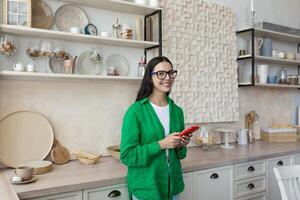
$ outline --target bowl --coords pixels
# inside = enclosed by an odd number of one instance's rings
[[[113,157],[118,160],[120,161],[120,145],[115,145],[107,147],[107,149],[112,156]]]

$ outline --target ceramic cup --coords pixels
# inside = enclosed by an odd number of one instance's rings
[[[18,63],[13,66],[13,70],[16,71],[24,71],[24,67],[22,63],[18,62],[20,63]]]
[[[260,64],[262,65],[257,65],[257,70],[258,82],[261,83],[267,83],[268,71],[268,65],[264,64]]]
[[[241,145],[247,145],[248,143],[248,129],[241,129],[238,131],[237,140],[238,144]]]
[[[109,34],[106,32],[102,32],[99,34],[103,37],[109,37]]]
[[[286,53],[284,51],[280,51],[279,53],[278,51],[278,58],[285,59],[286,57]]]
[[[15,171],[15,174],[23,179],[21,180],[23,181],[27,181],[31,179],[33,175],[33,167],[29,166],[19,166],[21,167],[17,167]]]
[[[65,73],[69,74],[73,74],[74,66],[75,65],[74,60],[64,60],[64,63]]]
[[[80,34],[81,32],[80,27],[71,27],[70,30],[71,33]]]
[[[35,65],[30,63],[30,64],[27,65],[26,70],[26,71],[30,72],[34,72],[35,70]]]

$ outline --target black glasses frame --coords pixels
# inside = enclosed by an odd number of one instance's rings
[[[167,76],[167,73],[170,79],[175,79],[177,75],[177,70],[163,71],[165,70],[160,70],[156,72],[152,72],[151,75],[152,75],[156,74],[158,79],[160,80],[164,80]],[[159,76],[158,74],[162,72],[164,72],[164,77],[159,77]]]

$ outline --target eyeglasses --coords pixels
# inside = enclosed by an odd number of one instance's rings
[[[177,70],[171,70],[167,72],[168,71],[159,70],[161,71],[153,72],[150,74],[152,75],[156,74],[158,79],[162,80],[166,78],[167,74],[168,74],[170,79],[175,79],[177,75]]]

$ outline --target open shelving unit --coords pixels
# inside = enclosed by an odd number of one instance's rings
[[[271,83],[263,84],[257,83],[255,73],[255,63],[256,61],[268,63],[279,64],[284,64],[286,65],[298,67],[298,72],[299,74],[300,64],[300,60],[295,60],[283,59],[271,57],[263,56],[259,55],[255,55],[254,48],[254,41],[255,37],[269,37],[273,39],[274,40],[288,43],[292,43],[297,44],[297,49],[299,54],[300,40],[300,36],[270,30],[258,28],[246,28],[235,32],[238,34],[236,35],[243,34],[249,34],[250,32],[251,42],[251,50],[252,48],[251,54],[247,55],[239,56],[237,57],[237,61],[246,60],[250,60],[251,62],[251,83],[239,83],[239,87],[250,86],[266,87],[283,88],[296,88],[300,89],[300,85],[275,84],[269,84]]]

